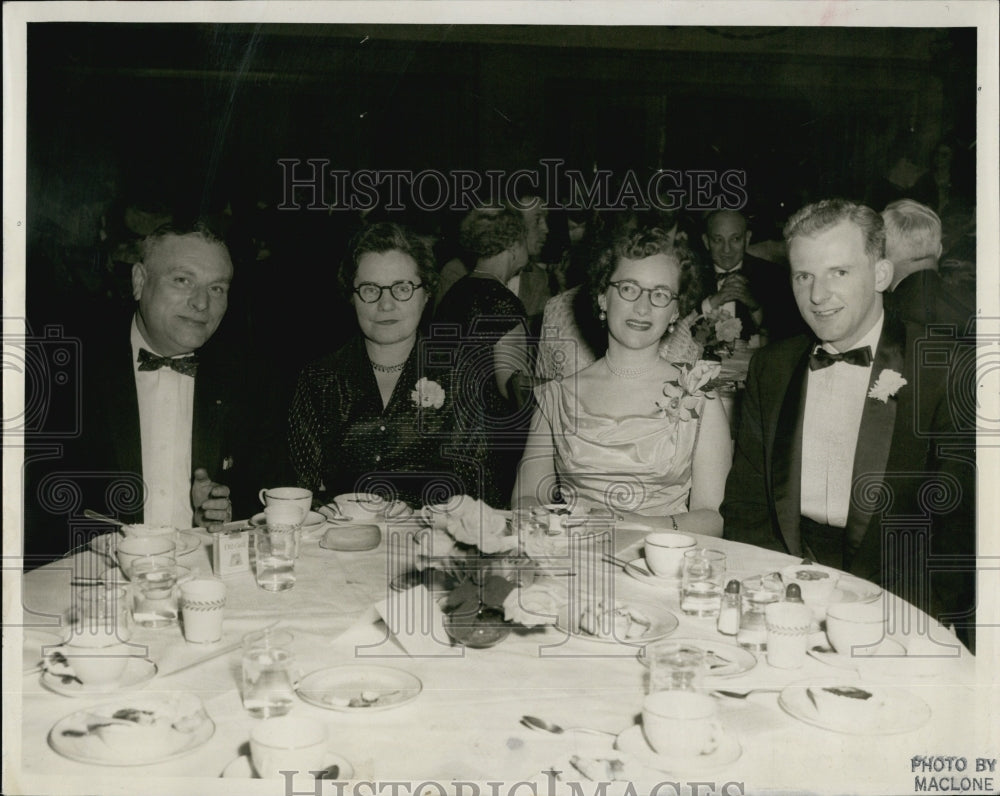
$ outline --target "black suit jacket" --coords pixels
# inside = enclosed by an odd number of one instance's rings
[[[808,331],[797,308],[791,288],[788,267],[745,254],[743,258],[741,271],[747,280],[751,293],[763,311],[763,326],[768,332],[770,340],[779,340]],[[709,259],[703,266],[701,277],[704,292],[706,297],[718,292],[718,276],[714,270],[714,266]],[[743,323],[742,338],[747,339],[759,331],[748,308],[737,301],[737,315]]]
[[[975,297],[962,296],[945,287],[939,273],[935,270],[925,269],[913,273],[903,279],[886,297],[886,310],[894,313],[904,320],[923,325],[945,324],[955,328],[959,336],[974,337],[975,321]]]
[[[975,474],[974,419],[962,403],[972,373],[961,374],[955,340],[927,337],[921,327],[887,316],[874,359],[870,387],[884,369],[897,371],[908,381],[887,403],[866,397],[854,461],[851,505],[845,532],[856,548],[845,563],[849,572],[877,582],[933,614],[948,613],[949,622],[974,609],[972,571],[960,572],[952,568],[975,568]],[[761,348],[751,361],[733,463],[722,508],[725,537],[798,555],[804,554],[800,530],[800,489],[802,432],[809,354],[817,341],[804,335]],[[924,589],[927,577],[934,596],[929,602]]]
[[[78,436],[65,442],[53,457],[29,464],[25,477],[25,553],[36,561],[60,555],[86,539],[95,530],[105,530],[81,519],[83,509],[92,509],[127,522],[141,522],[143,502],[142,460],[138,405],[129,332],[132,317],[116,320],[108,331],[90,334],[81,341],[82,374]],[[288,473],[284,431],[287,412],[271,403],[272,390],[252,380],[263,375],[256,363],[233,352],[232,348],[214,337],[197,352],[199,363],[195,381],[191,451],[192,471],[203,466],[212,480],[230,487],[235,518],[248,517],[260,509],[257,492],[261,487],[276,485]]]

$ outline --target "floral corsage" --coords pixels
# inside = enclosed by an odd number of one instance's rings
[[[411,399],[418,407],[429,407],[434,409],[438,409],[442,407],[445,399],[445,392],[441,385],[422,376],[417,382],[414,389],[411,393]]]
[[[880,372],[874,384],[868,393],[868,397],[886,403],[890,397],[894,397],[900,388],[908,383],[906,379],[902,377],[900,373],[890,369],[885,369]]]
[[[699,360],[696,364],[684,363],[673,363],[678,371],[678,377],[664,383],[663,394],[667,401],[657,403],[661,417],[686,421],[698,417],[702,398],[714,399],[717,378],[721,370],[721,363]]]

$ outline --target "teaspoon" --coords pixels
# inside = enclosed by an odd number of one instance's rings
[[[583,727],[571,727],[565,728],[561,726],[530,715],[521,716],[521,723],[528,728],[547,732],[555,734],[561,734],[572,731],[585,732],[614,737],[617,737],[618,733],[593,728]]]
[[[124,526],[126,523],[91,510],[85,509],[83,513],[87,518],[111,524],[120,527]]]

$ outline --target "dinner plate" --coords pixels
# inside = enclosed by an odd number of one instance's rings
[[[251,758],[244,753],[232,760],[223,770],[220,776],[224,778],[236,778],[240,779],[259,778],[253,767]],[[354,773],[353,768],[349,762],[342,757],[331,752],[324,757],[324,767],[328,772],[334,765],[338,769],[335,776],[325,776],[321,779],[327,779],[343,781],[352,779]]]
[[[738,646],[727,642],[692,638],[671,639],[671,644],[676,643],[702,650],[705,654],[708,668],[705,676],[718,677],[728,677],[738,675],[753,669],[757,662],[756,656],[750,651]],[[638,653],[637,657],[644,666],[650,666],[644,649]]]
[[[48,735],[49,745],[60,755],[80,762],[109,766],[137,766],[159,763],[186,755],[206,743],[215,733],[215,724],[206,714],[200,700],[189,694],[175,694],[160,698],[137,695],[132,697],[122,697],[114,701],[69,714],[55,723]],[[143,727],[125,728],[129,743],[118,749],[108,745],[96,732],[89,729],[97,716],[112,716],[115,712],[123,709],[142,710],[155,710],[174,717],[174,724],[156,744],[145,743]]]
[[[710,754],[690,757],[682,757],[660,754],[650,747],[640,725],[633,725],[618,736],[615,744],[616,748],[633,756],[640,762],[650,768],[663,772],[684,775],[710,771],[735,762],[741,757],[742,748],[737,739],[728,733],[724,734],[716,750]]]
[[[302,678],[295,690],[304,701],[322,708],[346,712],[366,713],[398,707],[415,699],[422,690],[422,683],[419,678],[403,670],[386,666],[347,664],[314,671]]]
[[[121,678],[115,682],[98,684],[82,684],[77,680],[55,674],[49,671],[43,671],[40,679],[42,684],[51,691],[69,697],[86,697],[120,691],[136,690],[142,688],[156,675],[158,668],[154,662],[145,658],[131,657]]]
[[[910,732],[924,725],[931,718],[931,708],[921,699],[906,689],[895,687],[869,686],[856,680],[830,678],[799,682],[789,685],[779,694],[778,703],[790,715],[806,723],[840,733],[855,735],[883,735]],[[823,715],[807,692],[809,687],[820,688],[834,686],[860,688],[870,691],[883,703],[869,715]]]
[[[626,573],[637,580],[644,583],[662,588],[679,589],[681,585],[681,578],[656,575],[655,573],[651,572],[644,558],[640,557],[627,563],[624,567]]]
[[[867,602],[873,601],[882,595],[883,589],[876,584],[865,580],[848,576],[841,576],[838,582],[831,599],[831,603],[844,603]]]
[[[615,612],[632,610],[640,617],[650,619],[651,623],[646,631],[629,638],[618,638],[613,633],[613,629],[609,628],[608,634],[594,635],[581,630],[579,616],[573,622],[569,621],[569,605],[565,605],[560,608],[557,616],[556,627],[577,638],[601,643],[643,645],[666,637],[678,627],[678,620],[675,615],[661,606],[651,603],[638,600],[621,600],[615,602]],[[639,623],[633,619],[633,626]]]

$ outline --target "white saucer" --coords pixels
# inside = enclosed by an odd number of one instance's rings
[[[114,682],[99,684],[83,684],[75,680],[64,682],[62,677],[47,671],[43,671],[40,680],[43,686],[56,693],[70,697],[86,697],[120,691],[135,690],[143,687],[157,674],[158,668],[154,662],[145,658],[131,657],[125,671],[120,679]]]
[[[325,709],[356,713],[370,713],[399,707],[415,699],[422,691],[422,682],[414,674],[389,666],[345,664],[317,670],[303,677],[295,689],[299,697],[309,703]],[[363,704],[351,704],[363,701],[363,694],[369,694],[368,701]]]
[[[694,757],[675,757],[658,753],[650,747],[640,725],[634,725],[620,734],[615,743],[616,748],[632,755],[643,764],[658,771],[683,775],[710,771],[732,763],[739,759],[742,753],[742,746],[732,735],[725,734],[716,750],[711,754]]]
[[[322,537],[330,520],[324,514],[314,511],[309,511],[303,521],[300,529],[301,539],[304,541],[315,541]],[[266,516],[263,511],[254,515],[250,520],[250,524],[255,527],[263,527],[266,523]]]
[[[259,778],[248,755],[243,754],[232,760],[223,770],[220,776],[224,778],[254,779]],[[328,753],[324,759],[324,767],[328,769],[335,764],[339,769],[335,777],[324,777],[324,779],[330,779],[342,781],[349,780],[354,776],[353,768],[348,761],[336,754]]]
[[[677,577],[660,576],[651,572],[644,558],[640,557],[627,563],[624,568],[625,572],[632,577],[641,582],[659,587],[679,590],[681,583],[681,578]]]
[[[116,701],[74,712],[56,722],[48,734],[48,742],[51,748],[62,756],[84,763],[119,767],[149,765],[183,756],[203,745],[214,735],[215,725],[205,712],[200,700],[190,694],[175,693],[158,697],[137,694],[118,698]],[[135,737],[135,742],[127,751],[108,746],[98,733],[89,728],[95,717],[110,716],[122,709],[152,710],[165,716],[173,717],[174,724],[164,742],[153,748],[148,748],[142,744],[141,737],[145,728],[128,729]]]
[[[907,655],[907,649],[899,642],[890,638],[885,638],[880,642],[871,646],[855,648],[851,654],[844,654],[833,651],[826,651],[813,648],[808,649],[808,654],[815,659],[832,666],[848,669],[856,669],[858,666],[873,662],[888,661],[895,661]]]
[[[788,685],[779,696],[778,703],[790,715],[806,723],[840,733],[854,735],[880,735],[895,734],[913,731],[924,725],[931,717],[931,708],[921,699],[907,690],[896,687],[869,686],[854,680],[821,678]],[[840,685],[859,687],[875,692],[885,703],[872,715],[860,720],[854,716],[828,716],[820,714],[807,692],[808,687],[826,687]]]
[[[90,548],[97,553],[105,556],[114,557],[118,542],[125,537],[120,532],[111,532],[94,537],[89,544]],[[197,535],[187,532],[177,532],[174,539],[175,547],[175,556],[187,555],[197,549],[201,544],[201,540]]]
[[[101,578],[105,584],[111,585],[126,586],[129,584],[129,579],[121,570],[117,565],[113,567],[108,567],[102,574]],[[188,567],[181,565],[176,565],[177,575],[177,585],[184,583],[193,578],[195,573]]]

